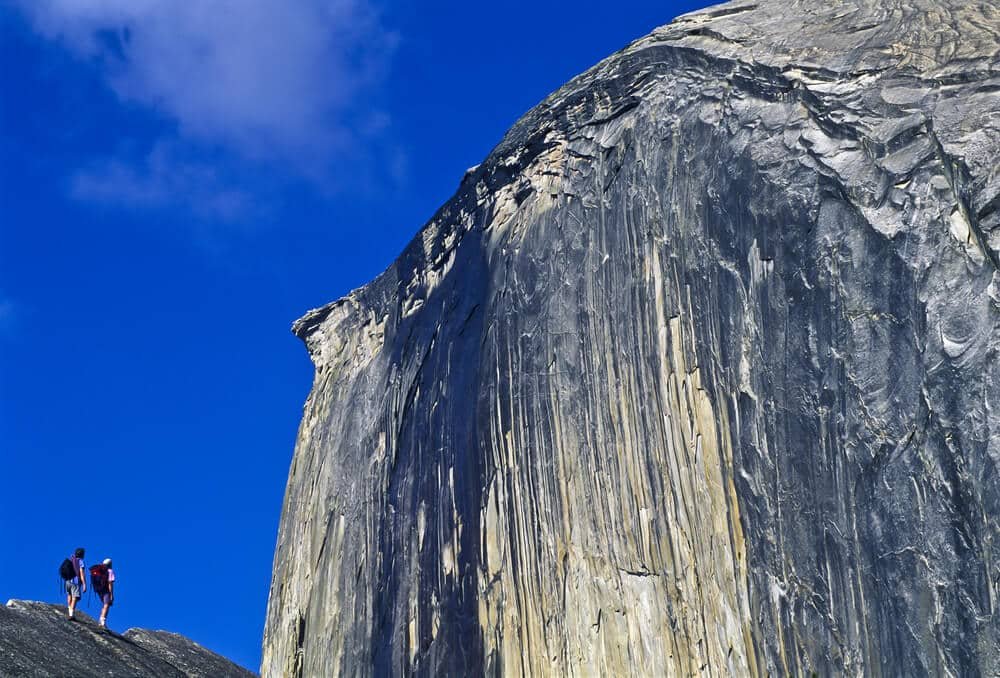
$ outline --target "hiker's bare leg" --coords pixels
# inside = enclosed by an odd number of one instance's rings
[[[100,625],[105,627],[108,613],[110,605],[109,603],[104,603],[101,611],[100,618]]]
[[[73,591],[69,591],[67,595],[67,599],[68,615],[70,618],[74,618],[75,607],[79,602],[80,598],[73,595]]]

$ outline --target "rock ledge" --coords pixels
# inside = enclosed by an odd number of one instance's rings
[[[130,629],[123,634],[101,629],[92,617],[79,611],[76,623],[65,619],[65,607],[31,601],[9,600],[5,607],[0,607],[0,677],[39,678],[71,675],[80,678],[154,676],[158,678],[250,678],[257,675],[178,634],[140,629]]]

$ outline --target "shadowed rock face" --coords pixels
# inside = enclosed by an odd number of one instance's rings
[[[993,3],[952,0],[775,1],[723,5],[679,18],[567,84],[520,120],[385,274],[345,298],[310,313],[294,324],[317,366],[287,486],[265,633],[264,675],[786,675],[987,676],[1000,674],[998,460],[1000,456],[1000,273],[1000,12]]]
[[[13,600],[0,609],[0,678],[61,678],[69,676],[79,678],[253,678],[253,673],[179,635],[162,631],[132,629],[121,635],[100,628],[92,618],[78,610],[76,622],[66,620],[66,607],[37,602]]]

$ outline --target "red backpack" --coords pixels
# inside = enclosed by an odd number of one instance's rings
[[[101,564],[97,564],[90,567],[91,586],[93,591],[102,596],[109,592],[108,573],[108,569],[107,565]]]

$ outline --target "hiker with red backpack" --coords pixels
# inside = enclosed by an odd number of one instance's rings
[[[68,620],[75,620],[74,614],[76,605],[80,602],[82,592],[86,592],[85,565],[83,560],[85,553],[85,549],[81,547],[76,549],[71,557],[64,559],[59,569],[60,576],[64,581],[64,586],[67,596]]]
[[[109,609],[113,604],[114,600],[114,590],[115,574],[112,568],[112,560],[107,558],[100,564],[95,565],[90,568],[92,590],[97,593],[101,600],[103,606],[100,614],[99,623],[101,627],[106,627],[106,622]]]

